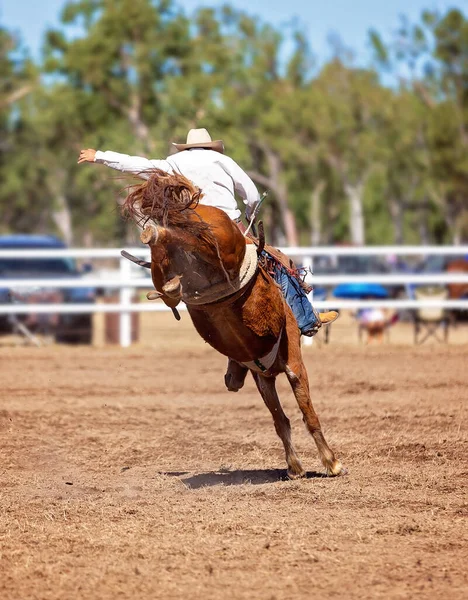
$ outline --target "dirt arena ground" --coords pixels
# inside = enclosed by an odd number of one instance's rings
[[[181,325],[159,316],[153,340],[124,351],[117,348],[0,347],[0,596],[3,600],[36,599],[206,599],[405,598],[457,600],[468,597],[467,567],[467,452],[466,421],[468,346],[428,344],[418,348],[400,344],[369,347],[338,343],[337,335],[331,346],[319,345],[304,349],[315,401],[328,440],[349,469],[347,477],[323,478],[314,445],[304,428],[295,402],[285,380],[278,385],[285,409],[291,419],[296,447],[310,476],[300,481],[284,481],[284,455],[269,415],[250,380],[238,395],[223,391],[224,360],[194,335],[184,315]]]

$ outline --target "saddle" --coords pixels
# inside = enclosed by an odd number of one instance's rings
[[[274,273],[279,268],[283,268],[287,270],[288,274],[294,277],[307,295],[313,288],[304,281],[307,274],[306,269],[297,267],[294,262],[281,251],[265,243],[265,238],[263,222],[259,220],[258,227],[258,237],[249,232],[248,236],[256,246],[259,263],[270,276],[274,279]],[[140,259],[123,250],[120,255],[141,267],[151,268],[151,263]],[[158,292],[150,292],[147,296],[149,300],[153,300],[162,297],[162,294]],[[180,321],[180,316],[176,308],[171,308],[176,319]],[[245,228],[241,221],[237,224],[242,233],[245,233]]]
[[[258,237],[249,232],[248,236],[254,243],[257,247],[257,253],[259,257],[259,262],[269,274],[273,276],[278,267],[283,267],[290,275],[296,279],[306,294],[310,293],[313,287],[304,280],[307,275],[307,269],[303,268],[298,268],[293,261],[280,250],[265,243],[265,239],[263,223],[261,220],[258,224]]]

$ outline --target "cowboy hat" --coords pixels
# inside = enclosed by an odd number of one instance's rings
[[[188,132],[186,144],[172,143],[178,151],[186,150],[192,148],[200,148],[211,149],[224,154],[224,144],[222,140],[217,140],[213,141],[209,133],[205,128],[199,129],[192,129]]]

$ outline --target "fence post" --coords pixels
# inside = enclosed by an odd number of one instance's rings
[[[120,299],[121,309],[119,321],[119,339],[121,347],[129,347],[131,344],[131,312],[127,309],[131,304],[132,287],[121,287],[120,292]],[[131,274],[131,265],[130,261],[122,257],[120,259],[120,276],[122,283],[130,278]]]

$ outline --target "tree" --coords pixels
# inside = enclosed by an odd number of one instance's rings
[[[122,226],[113,196],[119,200],[129,180],[103,170],[76,167],[77,150],[85,146],[161,157],[172,150],[168,141],[182,139],[190,127],[206,127],[224,139],[230,155],[252,175],[259,188],[272,191],[263,212],[271,241],[293,245],[310,241],[314,244],[350,241],[355,244],[370,243],[463,240],[467,238],[468,154],[468,50],[467,20],[460,10],[424,13],[417,24],[403,19],[395,38],[387,43],[375,32],[370,32],[377,60],[375,69],[356,68],[342,42],[334,40],[335,57],[318,70],[305,33],[295,27],[279,29],[232,7],[198,9],[189,18],[174,0],[76,0],[65,5],[60,26],[47,32],[43,63],[34,66],[20,46],[6,30],[0,28],[0,160],[2,224],[3,230],[56,231],[69,243],[104,243],[129,240],[133,228]],[[386,70],[399,85],[384,86],[379,75]]]
[[[22,211],[28,207],[29,202],[27,186],[28,182],[24,180],[23,170],[25,162],[19,151],[18,142],[25,137],[24,116],[30,99],[30,95],[37,83],[37,71],[18,40],[4,28],[0,27],[0,34],[0,177],[2,181],[0,188],[0,204],[2,212],[2,230],[10,230],[15,223],[22,227],[26,227],[25,220],[21,215]]]
[[[4,28],[0,26],[0,108],[3,124],[5,122],[9,109],[33,90],[35,82],[36,70],[24,51],[16,38]]]
[[[362,245],[366,240],[366,229],[363,200],[366,183],[370,175],[385,155],[385,151],[381,143],[381,135],[388,105],[392,92],[380,85],[375,72],[347,67],[340,60],[335,60],[326,66],[313,83],[320,95],[321,101],[317,105],[316,119],[317,137],[320,141],[320,152],[324,159],[339,177],[348,202],[350,239],[353,244]]]
[[[376,32],[371,32],[372,41],[381,65],[400,76],[401,94],[412,94],[424,108],[423,139],[419,146],[425,155],[424,194],[425,214],[427,218],[429,206],[442,215],[447,231],[452,233],[452,242],[459,243],[468,237],[465,214],[468,201],[468,162],[467,158],[468,134],[468,21],[460,10],[450,10],[444,15],[428,11],[423,13],[420,23],[412,24],[404,19],[393,44],[386,46]],[[419,168],[410,167],[412,181]],[[414,115],[422,110],[413,104]]]

